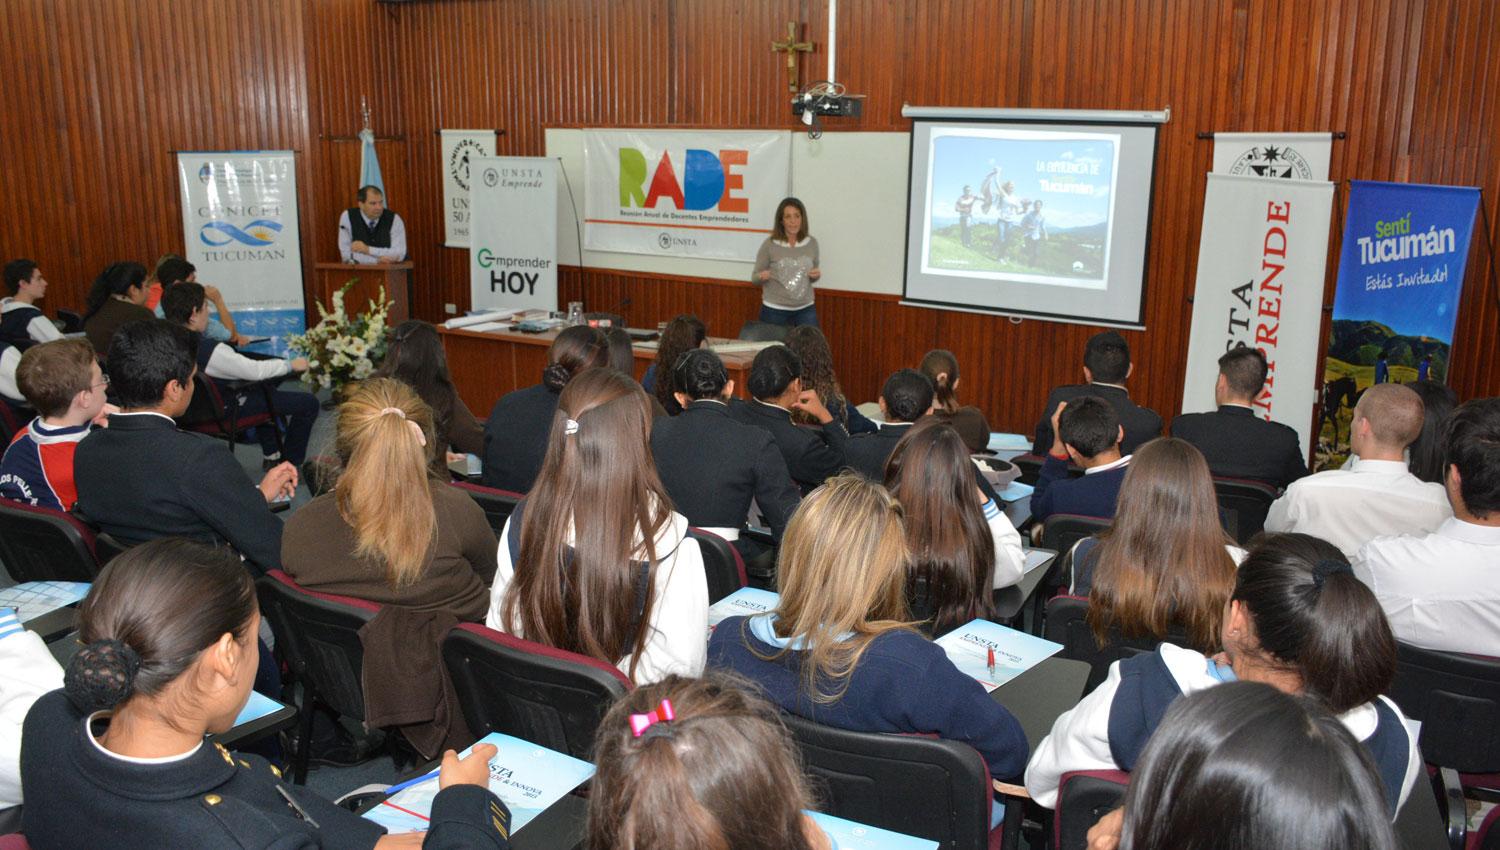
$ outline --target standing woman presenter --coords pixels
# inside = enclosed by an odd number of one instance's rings
[[[814,304],[813,285],[820,277],[818,241],[809,235],[806,210],[802,202],[794,197],[787,197],[779,203],[775,217],[772,235],[763,242],[757,255],[752,281],[763,288],[760,321],[783,326],[819,325]]]

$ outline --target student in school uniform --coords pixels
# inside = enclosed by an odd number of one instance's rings
[[[441,338],[433,324],[418,320],[407,320],[394,329],[385,359],[375,373],[375,377],[389,377],[403,381],[411,387],[431,409],[433,417],[433,442],[432,473],[445,482],[452,477],[448,468],[449,452],[481,456],[484,450],[484,428],[461,398],[452,382]]]
[[[1154,653],[1138,655],[1112,664],[1108,678],[1071,710],[1059,717],[1048,737],[1039,745],[1026,770],[1025,784],[1035,802],[1049,808],[1056,806],[1059,779],[1065,772],[1094,769],[1135,770],[1147,741],[1163,722],[1163,716],[1176,698],[1230,681],[1254,681],[1320,700],[1364,744],[1383,782],[1387,814],[1392,818],[1423,770],[1420,754],[1398,707],[1385,695],[1395,674],[1396,650],[1390,627],[1372,592],[1355,577],[1345,557],[1331,544],[1303,534],[1270,535],[1251,551],[1242,565],[1221,625],[1222,654],[1212,656],[1164,642]]]
[[[103,270],[93,283],[86,299],[86,308],[83,316],[84,332],[98,355],[107,357],[112,338],[118,329],[128,323],[155,318],[151,310],[143,306],[147,296],[145,267],[139,263],[126,261],[112,264]]]
[[[718,624],[709,641],[709,667],[729,669],[757,684],[781,709],[820,723],[858,731],[932,734],[970,744],[983,756],[993,778],[1007,779],[1021,772],[1029,748],[1019,722],[910,623],[905,596],[908,552],[898,504],[883,486],[856,475],[840,475],[809,495],[795,514],[779,552],[780,599],[774,611],[753,617],[731,617]]]
[[[31,347],[21,358],[17,371],[17,381],[23,394],[39,415],[18,432],[0,459],[0,497],[60,511],[70,510],[78,499],[74,478],[74,458],[77,447],[95,424],[105,424],[107,381],[87,340],[64,339]]]
[[[23,348],[36,344],[63,339],[62,334],[35,304],[45,297],[48,283],[35,262],[28,259],[17,259],[6,264],[3,273],[5,290],[8,294],[0,303],[0,339]]]
[[[681,388],[675,393],[682,412],[676,416],[655,419],[652,429],[651,450],[661,480],[673,502],[693,526],[707,530],[738,544],[753,500],[766,518],[774,538],[779,541],[801,497],[769,433],[731,418],[728,403],[735,389],[719,356],[707,348],[685,351],[672,371],[672,385]]]
[[[786,334],[785,345],[801,359],[803,388],[814,390],[835,420],[839,421],[852,436],[876,432],[877,425],[857,409],[844,394],[834,370],[832,353],[827,340],[820,328],[815,325],[796,325]],[[817,425],[817,420],[810,413],[796,412],[793,418],[798,424]]]
[[[488,789],[491,746],[482,744],[461,761],[451,749],[444,754],[429,828],[424,837],[387,836],[383,827],[282,779],[278,770],[257,755],[230,752],[205,736],[227,732],[246,704],[260,663],[255,640],[261,621],[253,582],[237,560],[221,551],[180,540],[160,540],[133,549],[111,560],[95,581],[80,611],[79,650],[69,663],[64,688],[45,695],[31,708],[22,730],[21,777],[26,800],[21,829],[35,850],[89,847],[162,848],[256,847],[317,848],[508,848],[510,810]]]
[[[1081,395],[1070,402],[1060,402],[1053,415],[1053,443],[1043,464],[1031,501],[1032,516],[1040,522],[1055,513],[1110,518],[1115,514],[1118,497],[1132,456],[1122,451],[1124,432],[1113,408],[1102,398]],[[1084,476],[1075,479],[1069,477],[1069,462],[1084,468]]]
[[[960,404],[956,395],[960,379],[959,366],[955,356],[949,350],[935,349],[928,352],[916,368],[933,383],[935,393],[932,412],[948,419],[963,438],[971,454],[987,452],[990,438],[990,426],[985,416],[976,406]]]
[[[1308,474],[1303,451],[1296,431],[1285,424],[1265,420],[1253,405],[1270,375],[1266,358],[1257,348],[1239,346],[1219,357],[1219,374],[1215,387],[1216,411],[1179,415],[1171,424],[1170,435],[1190,441],[1203,453],[1214,475],[1257,480],[1282,489]]]
[[[510,516],[502,534],[486,622],[488,627],[615,665],[637,684],[660,680],[669,674],[696,675],[703,671],[708,607],[707,584],[699,541],[687,537],[688,521],[674,509],[652,463],[649,441],[652,414],[648,398],[636,380],[611,368],[583,370],[562,391],[549,432],[546,456],[536,483]]]
[[[920,372],[910,369],[902,369],[892,374],[883,385],[879,401],[883,421],[875,432],[860,435],[849,440],[845,447],[847,466],[869,479],[876,482],[884,480],[886,463],[898,442],[910,431],[917,420],[928,414],[933,407],[934,389],[930,380]]]
[[[805,493],[819,486],[846,466],[845,450],[850,438],[847,430],[825,407],[815,391],[801,385],[802,365],[799,357],[784,345],[773,345],[761,350],[752,362],[748,386],[753,401],[734,405],[732,409],[739,421],[761,428],[770,434],[781,452],[791,477]],[[821,425],[809,427],[796,425],[792,418],[794,412],[807,412]]]
[[[1059,404],[1071,402],[1081,396],[1088,395],[1103,399],[1112,407],[1123,430],[1122,451],[1128,454],[1147,441],[1161,435],[1163,424],[1161,417],[1153,410],[1136,404],[1130,397],[1126,383],[1133,371],[1129,346],[1121,335],[1114,331],[1104,331],[1091,336],[1087,343],[1083,359],[1084,384],[1058,386],[1049,393],[1042,418],[1038,421],[1032,452],[1043,455],[1052,445],[1055,433],[1055,413]]]
[[[674,416],[681,412],[681,407],[675,396],[678,389],[673,382],[672,371],[681,356],[688,351],[704,347],[707,335],[706,327],[700,318],[691,314],[680,314],[672,319],[661,333],[658,343],[656,359],[643,376],[641,383],[646,392],[654,398],[668,414]]]

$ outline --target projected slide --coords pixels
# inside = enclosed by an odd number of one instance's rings
[[[1119,135],[1017,130],[935,130],[930,151],[928,198],[922,268],[926,272],[1097,288],[1105,288],[1108,275],[1110,234],[1119,149]]]
[[[1057,120],[913,119],[904,301],[913,305],[978,310],[1014,315],[1132,326],[1141,323],[1157,125],[1147,122],[1083,120],[1070,123],[1066,112]]]

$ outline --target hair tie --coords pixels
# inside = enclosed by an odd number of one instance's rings
[[[568,417],[565,421],[565,435],[567,436],[576,435],[579,431],[580,426],[578,421]]]
[[[427,444],[427,440],[420,425],[416,422],[408,419],[404,411],[397,407],[390,406],[381,408],[380,415],[394,414],[407,423],[415,436],[420,446],[425,448]]]
[[[675,719],[675,713],[670,699],[663,699],[656,710],[643,714],[630,714],[629,719],[629,724],[634,738],[673,737],[673,730],[666,724]]]
[[[134,681],[142,663],[139,653],[127,644],[117,639],[106,639],[93,642],[81,648],[70,661],[64,675],[64,690],[70,701],[81,711],[87,714],[112,709],[127,700],[133,691]]]
[[[1346,573],[1353,574],[1352,568],[1348,563],[1332,559],[1322,559],[1315,566],[1312,573],[1314,586],[1321,591],[1327,578],[1333,575]]]

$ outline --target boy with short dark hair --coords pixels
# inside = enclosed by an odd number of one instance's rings
[[[1131,456],[1121,452],[1124,430],[1112,405],[1103,398],[1086,395],[1060,404],[1052,418],[1053,444],[1043,465],[1032,498],[1031,513],[1039,522],[1055,512],[1105,518],[1113,518],[1119,491]],[[1084,476],[1071,479],[1068,466],[1071,461],[1084,469]]]
[[[1049,393],[1042,416],[1037,425],[1032,452],[1040,455],[1053,445],[1055,431],[1051,423],[1061,403],[1070,403],[1084,395],[1096,396],[1110,404],[1124,430],[1123,451],[1132,452],[1141,444],[1162,434],[1163,421],[1155,411],[1138,405],[1130,398],[1126,383],[1133,371],[1129,345],[1117,331],[1103,331],[1092,336],[1087,342],[1083,359],[1084,384],[1059,386]]]
[[[3,274],[6,296],[0,304],[0,339],[24,349],[33,344],[62,339],[62,332],[34,305],[45,296],[48,283],[34,261],[27,259],[15,259],[5,265]]]
[[[70,510],[78,497],[74,481],[74,453],[80,441],[88,434],[92,423],[102,423],[106,409],[105,392],[108,381],[103,376],[93,350],[86,340],[71,339],[44,343],[27,350],[20,358],[16,375],[19,390],[40,414],[16,435],[0,460],[0,498],[61,511]]]
[[[872,481],[883,482],[885,465],[895,446],[916,421],[931,410],[935,394],[933,383],[924,373],[913,369],[901,369],[889,376],[882,388],[879,404],[884,420],[875,433],[859,435],[850,439],[845,447],[848,466]]]

